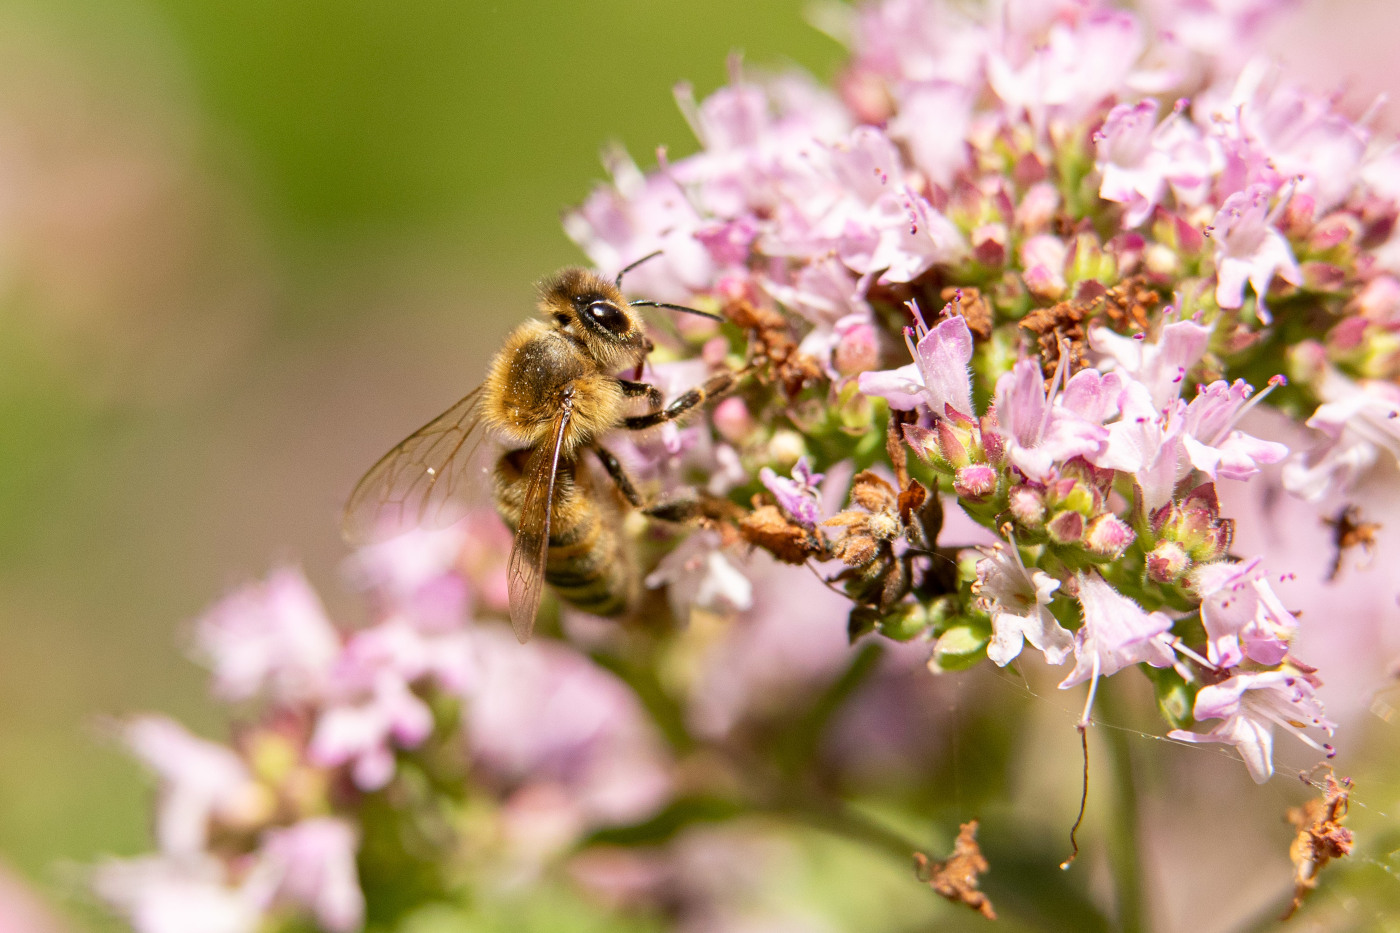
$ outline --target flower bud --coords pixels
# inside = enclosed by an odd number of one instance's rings
[[[1191,561],[1185,550],[1177,542],[1163,540],[1146,557],[1146,569],[1148,578],[1158,584],[1168,584],[1174,582],[1182,576],[1191,565]]]
[[[780,429],[775,431],[768,445],[770,459],[776,464],[787,470],[807,453],[805,443],[801,435],[790,429]]]
[[[853,376],[865,371],[874,369],[878,363],[878,344],[874,327],[867,321],[858,321],[844,330],[837,328],[841,338],[834,351],[832,361],[835,368],[842,376]]]
[[[740,444],[749,436],[754,427],[754,421],[743,399],[737,396],[731,396],[724,399],[715,407],[712,417],[713,424],[721,437],[733,444]]]
[[[998,472],[987,464],[973,464],[959,469],[956,473],[953,486],[956,493],[961,497],[974,500],[983,499],[995,494],[998,483]]]
[[[1052,541],[1059,544],[1070,544],[1079,543],[1083,537],[1085,529],[1085,523],[1084,516],[1077,511],[1069,510],[1064,510],[1057,513],[1051,518],[1046,527]]]
[[[1023,485],[1012,489],[1009,495],[1009,511],[1020,525],[1027,528],[1037,528],[1044,522],[1046,511],[1042,493],[1031,487]]]
[[[942,459],[955,468],[960,468],[970,464],[971,458],[965,441],[969,439],[967,431],[957,431],[947,419],[940,419],[937,425],[938,445]]]
[[[1115,558],[1133,542],[1135,534],[1130,526],[1116,515],[1106,513],[1098,516],[1090,522],[1085,533],[1084,544],[1089,551],[1100,556]]]

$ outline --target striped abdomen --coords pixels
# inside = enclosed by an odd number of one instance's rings
[[[556,475],[544,579],[561,598],[583,611],[600,616],[620,616],[634,604],[637,587],[636,563],[630,559],[619,523],[617,493],[611,488],[598,489],[586,470],[575,470],[575,462],[560,461]],[[529,450],[511,452],[502,457],[496,471],[495,495],[498,511],[512,530],[517,529],[528,480],[521,472]]]

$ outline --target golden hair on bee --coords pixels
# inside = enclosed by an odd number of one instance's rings
[[[676,419],[732,387],[739,375],[724,369],[664,407],[660,390],[640,380],[644,360],[653,347],[635,307],[660,307],[719,318],[684,306],[644,300],[628,302],[621,291],[621,277],[635,262],[611,281],[582,268],[567,268],[541,282],[538,305],[541,318],[517,325],[492,359],[483,385],[390,450],[360,480],[347,503],[344,530],[350,541],[366,541],[419,524],[446,525],[462,515],[463,481],[479,437],[477,426],[507,448],[494,469],[493,491],[497,509],[516,535],[508,567],[511,619],[517,635],[523,642],[532,631],[544,582],[549,582],[563,598],[594,614],[624,614],[637,591],[636,570],[626,558],[617,513],[618,498],[637,509],[645,505],[618,459],[598,441],[612,429],[643,430]],[[610,493],[590,477],[582,456],[591,451],[616,488]],[[640,402],[646,411],[628,414]]]

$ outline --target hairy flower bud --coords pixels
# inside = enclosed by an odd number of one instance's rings
[[[1079,543],[1084,536],[1085,524],[1084,516],[1079,512],[1071,510],[1063,510],[1052,516],[1046,527],[1052,541],[1059,544],[1072,544]]]
[[[1170,540],[1160,542],[1146,557],[1147,577],[1154,582],[1162,584],[1170,584],[1179,579],[1191,565],[1190,558],[1180,544]]]
[[[1127,523],[1110,512],[1098,516],[1089,523],[1084,536],[1084,545],[1089,551],[1100,556],[1117,558],[1133,541],[1136,535]]]
[[[1039,528],[1045,519],[1046,513],[1044,498],[1040,491],[1030,486],[1022,485],[1011,490],[1008,499],[1010,513],[1021,526],[1031,529]]]
[[[974,464],[962,468],[957,471],[954,482],[954,489],[960,497],[975,500],[983,499],[995,494],[998,483],[998,472],[987,464]]]

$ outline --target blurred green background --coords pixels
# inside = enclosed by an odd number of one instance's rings
[[[226,591],[285,559],[302,563],[338,615],[353,621],[356,608],[338,589],[338,507],[358,476],[383,450],[471,388],[506,329],[530,311],[535,278],[579,257],[558,219],[601,177],[600,148],[618,140],[646,167],[660,144],[679,157],[696,146],[670,95],[676,81],[691,80],[701,96],[724,81],[730,52],[757,66],[794,63],[829,78],[844,52],[803,20],[807,0],[713,0],[699,5],[620,1],[490,3],[473,0],[0,0],[0,872],[13,871],[70,914],[75,931],[110,927],[78,899],[82,863],[149,849],[150,783],[104,734],[103,718],[160,709],[216,736],[222,719],[184,645],[187,623]],[[1388,30],[1365,26],[1386,11],[1382,0],[1353,0],[1354,18],[1320,2],[1293,30],[1296,59],[1314,80],[1336,82],[1335,51],[1347,50],[1353,98],[1390,82]]]
[[[469,389],[507,328],[530,311],[535,278],[581,257],[560,230],[559,215],[602,177],[599,149],[616,139],[648,166],[658,144],[684,155],[696,146],[670,95],[673,83],[686,78],[703,94],[724,81],[731,51],[762,64],[793,62],[829,76],[842,50],[803,21],[803,0],[701,4],[336,0],[38,0],[0,6],[0,620],[0,861],[60,902],[76,889],[73,867],[100,855],[148,850],[149,782],[103,734],[102,717],[156,708],[216,735],[220,717],[182,643],[183,628],[223,592],[283,559],[300,561],[342,616],[355,607],[337,603],[338,507],[359,473],[393,442]]]

